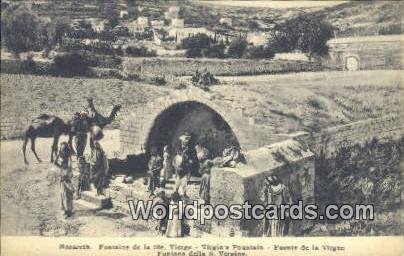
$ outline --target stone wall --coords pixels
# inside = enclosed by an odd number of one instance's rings
[[[360,121],[345,125],[333,127],[324,130],[319,133],[310,135],[308,134],[301,136],[299,140],[303,141],[305,144],[309,145],[310,149],[317,155],[324,153],[326,157],[330,157],[335,152],[338,147],[344,146],[352,146],[356,144],[363,145],[368,142],[376,139],[381,142],[392,140],[400,140],[404,135],[404,114],[399,115],[390,115],[382,117]]]
[[[308,148],[294,140],[288,140],[272,144],[246,153],[247,165],[243,165],[237,168],[216,168],[211,171],[211,205],[223,204],[227,205],[238,204],[243,204],[246,200],[251,204],[266,204],[263,200],[263,190],[265,186],[264,181],[266,177],[273,174],[278,176],[283,184],[287,186],[290,192],[292,200],[295,204],[299,200],[303,200],[305,204],[314,202],[314,179],[315,175],[314,164],[314,154],[308,150]],[[262,236],[264,224],[264,220],[245,220],[247,219],[235,220],[229,219],[221,220],[213,219],[211,224],[212,226],[212,233],[219,236],[228,236],[232,228],[236,234],[242,234],[252,236]],[[297,221],[290,224],[289,234],[299,234],[311,224],[306,221]]]
[[[116,79],[63,78],[46,76],[22,75],[14,75],[1,73],[1,139],[7,139],[21,137],[33,118],[37,117],[40,113],[45,113],[57,115],[66,121],[70,119],[75,112],[82,110],[86,103],[86,97],[93,97],[95,106],[104,116],[110,113],[113,104],[122,104],[122,111],[118,114],[117,121],[113,123],[112,127],[118,128],[120,120],[127,115],[128,109],[135,109],[139,108],[148,102],[164,95],[167,89],[131,81],[129,82]]]
[[[226,75],[230,76],[235,75],[242,75],[265,74],[308,71],[317,71],[321,69],[319,63],[304,61],[280,60],[259,60],[237,59],[201,59],[179,58],[124,58],[122,65],[124,71],[130,74],[135,73],[157,74],[164,75],[184,75],[188,76],[193,74],[197,70],[201,71],[206,68],[209,71],[215,75]]]

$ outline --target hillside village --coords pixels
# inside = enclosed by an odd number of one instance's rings
[[[243,38],[250,46],[265,46],[274,34],[274,27],[294,17],[302,12],[309,13],[314,17],[320,17],[330,23],[333,27],[333,37],[369,36],[401,33],[401,10],[403,5],[398,2],[354,3],[350,2],[327,8],[316,8],[284,9],[227,7],[210,5],[201,1],[187,1],[183,2],[163,1],[124,1],[88,1],[84,2],[68,1],[57,4],[51,1],[30,1],[25,4],[45,22],[57,22],[70,28],[64,31],[65,35],[57,50],[60,52],[83,49],[96,48],[102,53],[124,55],[135,57],[168,56],[185,57],[185,51],[181,45],[183,39],[200,34],[206,34],[214,43],[223,44],[226,49],[233,40]],[[2,9],[14,2],[2,1]],[[295,58],[306,58],[295,54]],[[125,51],[129,47],[133,47],[129,51]]]

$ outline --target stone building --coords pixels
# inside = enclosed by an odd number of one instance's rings
[[[138,20],[132,21],[130,24],[129,22],[128,28],[130,33],[135,33],[144,32],[147,27],[149,27],[149,21],[148,17],[141,16],[136,19]]]
[[[126,10],[121,10],[119,15],[121,19],[129,17],[128,16],[128,11]]]
[[[248,34],[247,32],[246,38],[247,42],[252,44],[256,46],[265,45],[267,42],[268,41],[268,37],[267,33],[263,32],[249,32]]]
[[[184,28],[184,19],[176,18],[172,19],[171,20],[170,26],[173,28]]]
[[[224,18],[220,18],[219,23],[223,25],[232,26],[232,18],[226,17],[222,17]]]
[[[352,37],[344,38],[335,38],[328,41],[330,59],[328,61],[327,65],[340,70],[358,70],[381,69],[401,69],[402,67],[401,63],[403,59],[403,54],[401,48],[401,42],[404,37],[401,35],[385,35],[381,36]]]
[[[168,20],[174,19],[179,17],[180,7],[178,6],[170,6],[167,12],[164,13],[165,19]]]

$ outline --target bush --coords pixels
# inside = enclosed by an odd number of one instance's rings
[[[240,58],[243,56],[248,44],[245,38],[239,38],[234,40],[230,43],[227,55],[233,58]]]
[[[43,29],[43,25],[38,16],[33,13],[23,5],[13,5],[2,11],[1,20],[1,37],[2,45],[6,46],[14,55],[18,57],[20,53],[28,51],[37,51],[43,49],[47,40]]]
[[[85,55],[89,66],[94,67],[104,68],[111,69],[119,69],[122,62],[122,60],[119,56],[113,55]]]
[[[36,73],[36,64],[34,60],[32,55],[29,55],[25,61],[24,59],[21,63],[21,71],[24,73]]]
[[[199,33],[200,34],[183,39],[182,42],[181,47],[186,50],[186,56],[190,58],[201,57],[202,57],[202,50],[207,49],[209,49],[211,44],[211,38],[205,34]]]
[[[135,57],[153,57],[157,56],[156,52],[153,50],[151,50],[143,46],[138,46],[140,47],[134,46],[130,46],[126,48],[126,53],[128,56]]]
[[[270,59],[274,57],[275,53],[271,48],[263,46],[251,46],[247,48],[244,54],[244,57],[252,59],[259,59],[263,58]]]
[[[225,50],[225,45],[222,43],[214,45],[213,45],[206,49],[203,49],[201,53],[203,57],[210,58],[224,58],[225,56],[224,52]]]
[[[310,14],[306,14],[302,13],[295,17],[286,21],[282,24],[276,25],[272,32],[273,34],[272,39],[269,43],[269,47],[276,52],[288,52],[294,50],[299,50],[304,53],[307,53],[311,57],[316,55],[321,56],[325,56],[328,52],[327,41],[333,37],[333,31],[334,29],[332,25],[321,17],[314,16]]]
[[[52,70],[55,73],[53,74],[69,77],[77,75],[84,75],[88,74],[89,68],[89,62],[87,58],[83,55],[79,53],[66,53],[68,54],[60,55],[56,56],[53,63]]]

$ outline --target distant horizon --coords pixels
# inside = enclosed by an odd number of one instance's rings
[[[308,8],[329,7],[348,2],[349,1],[270,1],[272,0],[266,1],[257,1],[251,0],[253,1],[240,0],[242,1],[234,0],[218,0],[220,1],[212,0],[199,0],[197,1],[206,4],[211,4],[224,6],[247,7],[270,8],[278,9],[295,8]]]

